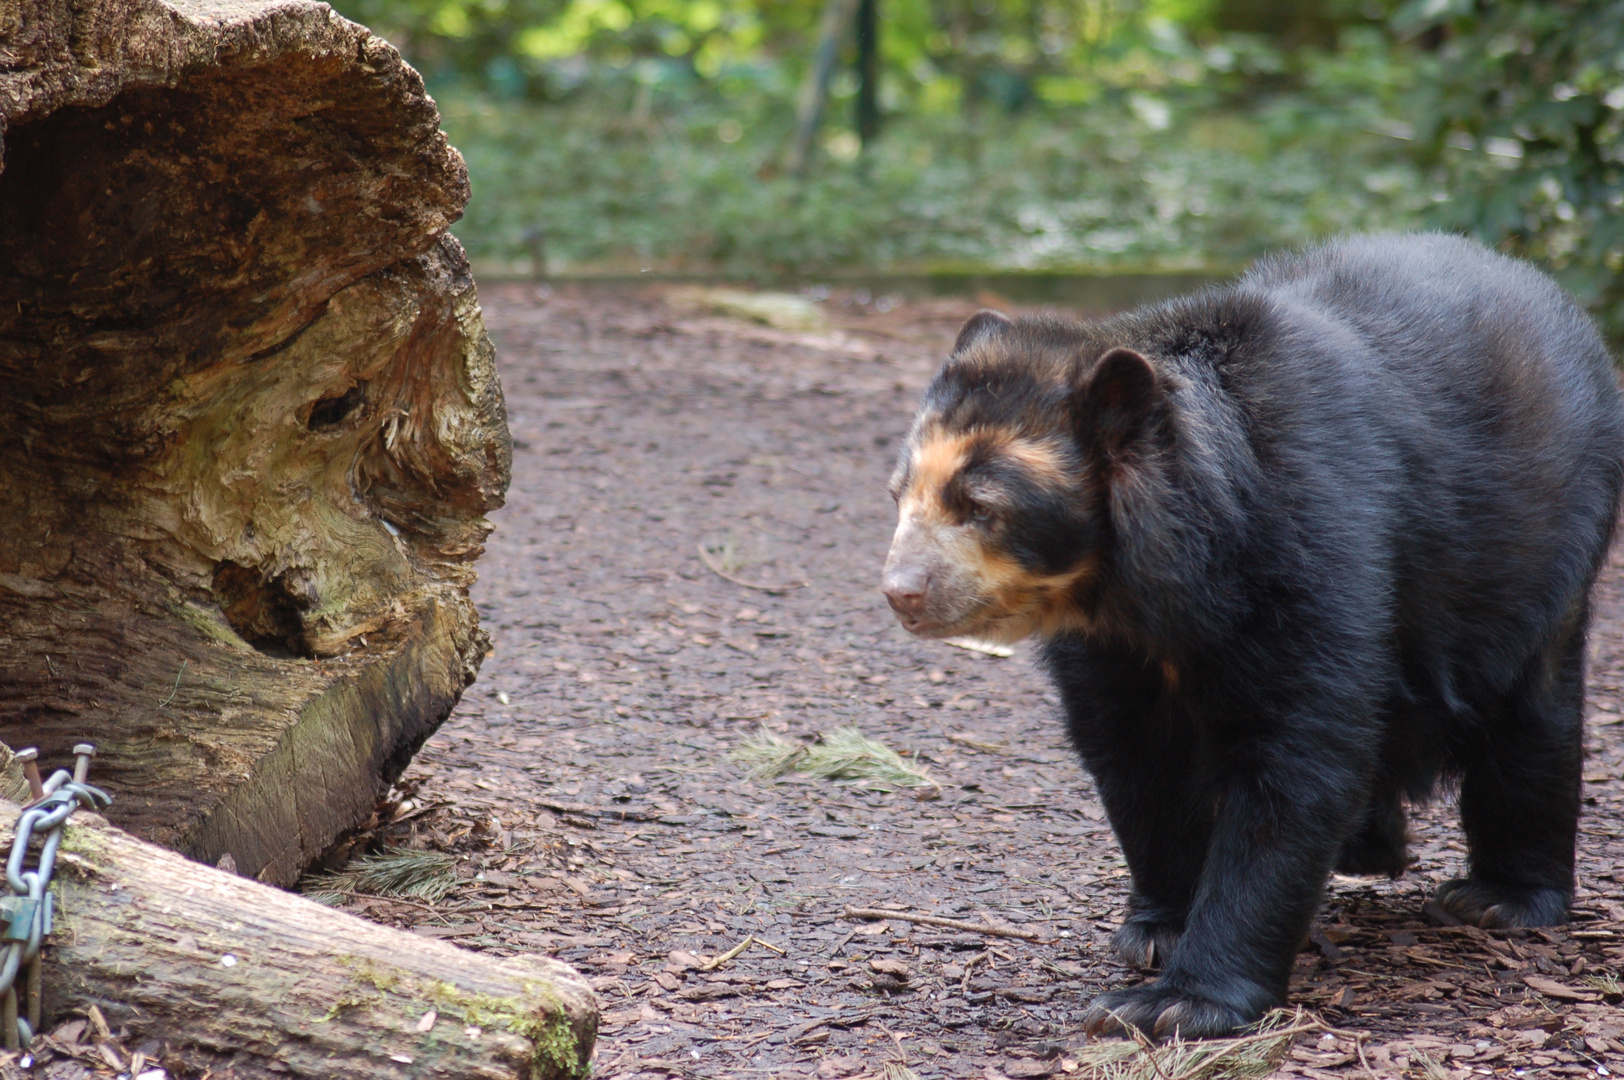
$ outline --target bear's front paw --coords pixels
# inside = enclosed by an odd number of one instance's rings
[[[1083,1016],[1084,1030],[1091,1036],[1129,1034],[1130,1027],[1155,1040],[1177,1036],[1187,1039],[1229,1036],[1259,1018],[1259,1013],[1170,986],[1159,980],[1142,986],[1106,992],[1093,999]]]
[[[1111,938],[1111,946],[1120,958],[1130,966],[1144,970],[1152,970],[1165,965],[1183,933],[1182,926],[1171,922],[1130,916]]]
[[[1470,878],[1450,880],[1440,886],[1433,899],[1440,907],[1466,923],[1484,928],[1527,927],[1556,925],[1568,922],[1570,898],[1566,892],[1549,887],[1502,885]]]

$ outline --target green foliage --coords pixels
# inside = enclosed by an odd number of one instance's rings
[[[1419,58],[1427,76],[1417,82],[1415,132],[1422,161],[1431,166],[1441,189],[1450,195],[1434,212],[1444,226],[1466,229],[1507,250],[1542,261],[1583,301],[1592,305],[1614,338],[1624,336],[1624,63],[1624,3],[1619,0],[1570,0],[1511,3],[1474,3],[1469,0],[1413,0],[1394,22],[1422,44],[1438,43],[1435,55]]]
[[[1624,340],[1624,0],[883,0],[880,96],[885,135],[862,154],[848,118],[857,82],[848,64],[836,75],[818,163],[803,181],[777,175],[822,0],[339,0],[339,9],[388,37],[427,75],[474,176],[475,199],[458,231],[477,259],[525,268],[541,256],[555,271],[585,268],[820,273],[846,266],[1048,268],[1237,264],[1264,250],[1343,231],[1433,225],[1467,232],[1547,265]]]
[[[541,248],[553,272],[591,268],[818,273],[849,266],[892,268],[962,265],[1013,269],[1233,265],[1271,248],[1344,231],[1408,226],[1426,205],[1416,168],[1394,154],[1395,141],[1363,130],[1380,112],[1376,104],[1341,110],[1305,94],[1273,100],[1244,113],[1216,112],[1173,93],[1113,93],[1084,108],[1026,110],[1014,116],[925,112],[892,118],[884,139],[859,161],[855,135],[835,125],[824,140],[828,152],[804,182],[774,173],[791,122],[787,106],[761,94],[714,95],[675,81],[649,91],[597,92],[552,106],[495,101],[480,95],[441,95],[447,131],[468,159],[476,195],[457,231],[476,259],[525,267]]]
[[[821,5],[815,0],[339,0],[338,9],[391,41],[437,82],[452,79],[500,95],[559,98],[593,85],[647,77],[649,61],[670,62],[703,80],[717,80],[741,68],[777,67],[791,84],[803,70]],[[887,107],[893,111],[989,104],[1011,109],[1042,100],[1044,89],[1073,99],[1093,93],[1088,86],[1188,79],[1203,67],[1192,63],[1184,31],[1209,24],[1213,0],[886,0],[880,41]]]

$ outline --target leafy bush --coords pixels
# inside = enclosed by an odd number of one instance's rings
[[[836,76],[822,160],[803,182],[776,174],[821,5],[798,0],[339,0],[339,9],[392,39],[429,78],[474,175],[476,197],[459,231],[477,258],[520,266],[544,256],[554,269],[637,268],[818,273],[843,266],[1041,268],[1233,264],[1262,250],[1348,230],[1428,225],[1466,232],[1546,265],[1624,341],[1624,0],[1111,0],[885,0],[881,39],[883,138],[857,161],[857,135],[842,123],[856,85],[849,69]]]
[[[1469,230],[1489,242],[1540,261],[1597,314],[1614,339],[1624,338],[1624,55],[1624,2],[1613,0],[1543,0],[1537,3],[1477,3],[1472,0],[1415,0],[1398,14],[1394,25],[1423,44],[1437,42],[1436,55],[1417,58],[1428,76],[1418,80],[1413,100],[1419,158],[1449,198],[1436,206],[1433,219],[1447,227]]]
[[[1234,265],[1264,250],[1350,230],[1408,227],[1426,207],[1425,184],[1391,139],[1368,131],[1381,109],[1332,109],[1308,95],[1275,98],[1245,110],[1215,111],[1176,93],[1107,93],[1086,105],[1003,112],[921,113],[893,117],[882,140],[858,160],[855,135],[832,127],[820,165],[803,181],[776,174],[791,119],[786,98],[747,86],[716,92],[676,75],[581,94],[565,104],[543,105],[454,91],[440,94],[448,134],[468,158],[476,195],[458,232],[476,259],[522,264],[543,250],[553,271],[594,268],[818,273],[841,267],[900,268],[953,265],[1015,269]]]

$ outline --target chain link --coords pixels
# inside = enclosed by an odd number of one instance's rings
[[[40,946],[52,929],[54,897],[49,888],[66,821],[80,805],[92,810],[107,806],[112,800],[106,793],[84,782],[95,747],[82,743],[74,748],[78,761],[73,773],[60,769],[41,784],[32,763],[37,754],[27,750],[16,755],[25,761],[34,798],[19,816],[5,871],[9,896],[0,891],[0,1038],[7,1050],[27,1049],[40,1020]],[[38,858],[31,869],[27,867],[32,840],[39,838]]]

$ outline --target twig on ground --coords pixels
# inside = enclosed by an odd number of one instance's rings
[[[1002,754],[1008,754],[1012,752],[1008,742],[994,743],[980,740],[966,733],[947,733],[944,737],[951,742],[987,752]]]
[[[817,1029],[828,1026],[828,1018],[817,1018],[783,1030],[783,1042],[792,1044],[810,1034]]]
[[[908,1054],[899,1035],[886,1026],[882,1021],[875,1019],[874,1024],[887,1037],[891,1039],[898,1054],[898,1064],[905,1068],[908,1064]],[[909,1076],[913,1076],[912,1070],[908,1070]],[[887,1080],[893,1080],[888,1075]],[[887,1066],[893,1063],[887,1062]]]
[[[1356,1052],[1361,1065],[1371,1080],[1380,1080],[1370,1065],[1365,1054],[1364,1043],[1368,1036],[1367,1032],[1358,1032],[1354,1034]]]
[[[989,961],[990,951],[984,951],[971,957],[965,962],[960,984],[960,994],[968,992],[969,983],[976,965]]]
[[[378,894],[359,892],[347,893],[349,899],[377,901],[394,904],[398,904],[422,910],[435,915],[444,914],[441,910],[431,905],[395,896],[386,896]]]
[[[560,814],[565,814],[596,818],[638,822],[656,822],[663,815],[659,812],[609,807],[599,808],[583,804],[545,799],[531,799],[533,804]]]
[[[726,952],[706,961],[699,966],[698,971],[709,971],[714,970],[723,964],[734,959],[743,953],[756,940],[753,935],[747,935],[741,942]]]
[[[924,925],[1001,937],[1016,938],[1029,941],[1041,941],[1041,935],[1037,932],[1015,928],[948,918],[926,914],[891,911],[882,909],[869,909],[846,906],[843,913],[844,918],[871,920],[892,919]]]
[[[807,582],[795,582],[777,585],[750,582],[734,576],[719,566],[703,543],[696,546],[699,557],[705,566],[724,580],[748,589],[765,592],[771,595],[780,595],[809,586]]]

